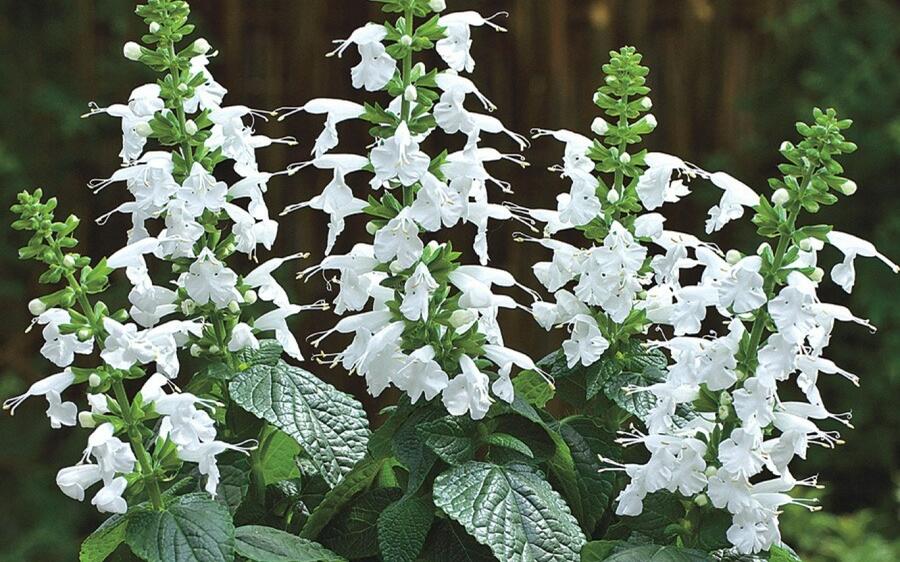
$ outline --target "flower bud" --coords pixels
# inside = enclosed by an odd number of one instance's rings
[[[405,34],[399,38],[399,43],[404,46],[407,47],[411,46],[413,42],[413,38],[409,35]]]
[[[719,400],[720,404],[729,405],[733,404],[733,399],[730,393],[726,391],[724,391],[719,395]]]
[[[181,93],[186,93],[189,89],[188,85],[184,83],[180,83],[177,87],[177,90]]]
[[[135,42],[129,40],[123,47],[123,54],[126,59],[134,61],[138,61],[142,55],[142,47]]]
[[[441,12],[445,10],[447,6],[446,5],[446,0],[430,0],[429,7],[435,12]]]
[[[739,251],[734,249],[731,249],[726,252],[726,260],[729,264],[733,265],[737,263],[741,260],[743,256]]]
[[[605,81],[609,84],[611,84],[617,81],[617,78],[613,75],[608,75],[605,77]]]
[[[151,34],[155,34],[159,32],[161,28],[160,24],[157,22],[151,22],[149,25],[149,30]]]
[[[76,257],[70,254],[66,254],[63,259],[63,266],[67,268],[74,268],[76,264]]]
[[[185,122],[184,130],[185,128],[185,133],[189,136],[195,135],[198,131],[198,127],[194,120],[190,119]]]
[[[645,96],[640,101],[640,107],[645,110],[647,110],[651,109],[653,105],[652,101],[649,97]]]
[[[656,118],[653,114],[648,114],[641,119],[646,123],[649,128],[654,129],[658,126],[658,122]]]
[[[846,180],[840,187],[839,189],[841,193],[847,196],[851,196],[856,192],[858,187],[856,183],[852,180]]]
[[[80,427],[87,429],[91,429],[96,427],[96,422],[93,417],[92,413],[87,411],[83,411],[78,413],[78,422]]]
[[[788,191],[783,188],[779,188],[772,194],[771,199],[772,203],[778,206],[782,206],[787,203],[790,199],[790,195]]]
[[[413,85],[410,85],[405,88],[404,93],[404,99],[409,102],[414,102],[417,100],[418,96],[417,88]]]
[[[91,388],[96,388],[102,383],[102,379],[99,375],[95,373],[91,373],[88,378],[88,383]]]
[[[609,131],[609,124],[602,117],[598,117],[593,120],[591,127],[592,131],[599,136],[603,136]]]
[[[708,477],[712,477],[716,475],[718,470],[718,468],[710,465],[709,467],[708,465],[705,471],[705,475]]]
[[[221,350],[220,349],[217,345],[211,345],[209,348],[209,353],[214,355],[218,355],[219,354]]]
[[[788,141],[783,141],[779,147],[779,151],[783,153],[792,149],[793,149],[793,144]]]
[[[717,411],[717,417],[721,420],[727,420],[730,415],[730,410],[728,406],[724,405],[720,405]]]
[[[607,194],[606,198],[609,203],[614,204],[620,200],[620,196],[618,192],[614,189],[611,189]]]
[[[620,162],[624,164],[628,164],[631,160],[631,157],[629,153],[625,152],[624,152],[620,154],[619,158]]]
[[[87,327],[82,327],[77,330],[76,335],[77,339],[81,342],[86,342],[92,338],[93,334],[91,329]]]
[[[805,238],[799,242],[799,246],[801,250],[808,252],[812,250],[815,246],[814,245],[814,240],[811,238]]]
[[[193,357],[198,357],[200,356],[202,352],[202,348],[197,344],[192,344],[189,350],[190,355]]]
[[[46,304],[42,300],[38,299],[32,299],[28,304],[28,310],[32,315],[37,316],[46,312],[47,308]]]
[[[249,290],[243,294],[245,304],[251,305],[257,302],[258,296],[255,290]]]
[[[465,309],[461,309],[453,312],[450,317],[449,320],[450,325],[456,328],[467,325],[476,320],[475,315],[472,311]]]
[[[824,277],[825,273],[823,269],[817,266],[813,271],[809,276],[809,277],[813,282],[817,283],[821,282]]]
[[[694,503],[699,507],[705,507],[709,502],[708,497],[704,494],[700,494],[694,498]]]
[[[238,314],[240,311],[240,305],[237,301],[233,300],[229,302],[227,307],[230,312],[234,314]]]
[[[181,304],[181,309],[182,313],[186,316],[192,316],[196,310],[196,303],[191,299],[184,299]]]
[[[375,223],[370,221],[366,225],[366,232],[371,235],[375,235],[378,232],[379,228]]]
[[[134,132],[141,137],[146,138],[152,135],[153,131],[151,127],[148,122],[141,121],[136,124],[133,128]]]
[[[200,55],[204,55],[211,50],[211,46],[208,41],[204,38],[200,38],[195,40],[192,46],[192,50],[196,53]]]
[[[766,242],[764,242],[758,246],[756,253],[757,255],[761,255],[767,251],[771,251],[771,246]]]

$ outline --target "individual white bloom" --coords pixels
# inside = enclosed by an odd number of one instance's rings
[[[683,245],[678,244],[670,247],[666,250],[665,254],[653,256],[650,265],[654,272],[655,279],[657,283],[670,286],[674,288],[680,288],[680,275],[681,269],[688,268],[696,264],[696,262],[688,258],[687,248]]]
[[[764,280],[759,272],[762,265],[762,259],[758,256],[747,256],[738,261],[731,270],[729,275],[720,281],[718,286],[719,296],[719,305],[731,309],[738,314],[749,312],[758,309],[766,303],[767,299],[763,286]]]
[[[663,234],[665,217],[658,213],[645,213],[636,218],[634,224],[634,235],[639,238],[649,238],[654,240]]]
[[[142,386],[139,392],[144,404],[149,404],[154,402],[165,395],[164,388],[168,386],[175,388],[170,379],[164,375],[159,373],[153,373],[145,382]]]
[[[668,154],[651,152],[645,155],[645,161],[647,168],[640,177],[636,188],[638,196],[646,210],[653,210],[661,206],[666,202],[677,202],[681,196],[686,195],[686,190],[682,191],[683,184],[674,185],[672,178],[674,171],[687,172],[693,169],[689,165],[679,158]]]
[[[527,355],[501,345],[489,344],[484,346],[485,357],[498,366],[498,377],[492,384],[491,389],[495,396],[508,403],[512,403],[514,399],[514,388],[510,376],[513,365],[524,370],[532,370],[546,376]]]
[[[571,337],[563,343],[563,348],[567,361],[567,365],[571,368],[578,364],[589,366],[595,363],[609,347],[609,342],[605,339],[600,331],[594,318],[582,314],[575,317],[571,323]]]
[[[719,444],[718,458],[722,463],[722,467],[730,474],[736,477],[748,479],[760,472],[764,464],[764,460],[760,452],[761,443],[760,432],[756,430],[748,430],[744,428],[738,428],[733,430],[729,438]]]
[[[841,375],[855,385],[859,386],[859,377],[839,367],[832,361],[823,357],[814,357],[803,355],[797,357],[796,364],[800,371],[796,381],[798,386],[805,394],[809,402],[815,405],[822,406],[823,402],[817,386],[818,377],[820,373]]]
[[[427,265],[419,263],[413,273],[406,281],[404,287],[404,293],[400,308],[400,312],[410,321],[427,320],[428,316],[431,294],[439,286],[431,275]]]
[[[127,298],[132,305],[129,310],[129,316],[143,327],[153,327],[164,317],[175,312],[177,308],[176,302],[177,294],[170,289],[153,285],[152,281],[146,268],[127,268],[126,273],[133,286]]]
[[[506,206],[489,203],[485,184],[480,182],[473,182],[470,193],[471,199],[466,210],[465,221],[476,226],[477,231],[473,244],[473,248],[479,258],[479,262],[483,265],[487,264],[489,260],[487,236],[488,223],[490,219],[505,220],[512,218],[512,213]]]
[[[257,246],[261,245],[268,250],[272,248],[278,233],[278,223],[271,219],[256,220],[250,213],[231,203],[225,203],[223,207],[234,224],[232,228],[237,251],[247,254],[252,257],[256,254]]]
[[[221,475],[217,463],[216,456],[228,450],[233,450],[247,455],[251,449],[255,448],[255,442],[248,442],[249,446],[235,445],[213,440],[206,442],[193,444],[192,446],[179,449],[178,456],[184,461],[197,463],[199,472],[208,477],[204,488],[212,497],[216,497]]]
[[[471,130],[467,131],[468,143],[477,144],[481,139],[481,132],[496,134],[505,134],[518,144],[521,151],[530,146],[529,140],[525,137],[509,129],[497,118],[493,116],[468,112],[468,118],[471,123]]]
[[[799,345],[786,339],[781,334],[777,333],[769,336],[763,346],[758,353],[758,365],[755,375],[764,386],[774,392],[778,381],[786,380],[791,373],[795,370],[798,358]]]
[[[116,474],[130,474],[134,469],[136,459],[129,445],[114,436],[115,431],[112,423],[106,422],[96,428],[89,436],[87,446],[84,452],[84,457],[93,456],[100,468],[104,482],[109,483]]]
[[[276,139],[254,134],[253,128],[244,124],[243,117],[250,116],[265,119],[270,114],[252,110],[245,106],[230,106],[215,109],[209,112],[208,118],[213,124],[209,137],[205,142],[205,146],[212,150],[221,149],[224,156],[235,161],[235,170],[242,176],[258,173],[258,168],[255,153],[256,149],[268,146],[274,143],[293,145],[298,141],[292,137],[287,137]]]
[[[487,25],[498,31],[507,31],[490,20],[507,13],[501,12],[486,18],[473,11],[467,11],[448,14],[440,17],[437,24],[446,28],[445,37],[439,40],[436,45],[436,51],[449,67],[458,72],[472,72],[475,66],[475,62],[471,55],[470,50],[472,44],[470,26],[477,26]]]
[[[204,168],[202,164],[195,162],[192,166],[189,174],[182,184],[182,188],[176,195],[185,202],[185,207],[192,217],[199,217],[205,211],[219,211],[225,203],[228,187],[226,183],[219,181]]]
[[[72,323],[71,315],[65,310],[58,308],[51,308],[38,316],[37,322],[45,326],[42,331],[42,335],[45,341],[39,352],[58,367],[66,367],[72,364],[75,354],[90,355],[93,351],[93,337],[83,342],[79,340],[76,334],[61,334],[59,325]]]
[[[788,341],[792,343],[801,343],[816,324],[816,315],[813,306],[816,300],[814,290],[810,290],[803,285],[795,282],[798,278],[791,274],[788,280],[788,285],[781,289],[777,297],[770,301],[767,306],[769,312],[780,334]]]
[[[586,225],[598,216],[602,209],[602,205],[596,194],[596,190],[599,185],[599,181],[589,173],[578,170],[574,170],[569,174],[573,181],[569,194],[561,194],[557,196],[559,219],[576,226]]]
[[[232,330],[227,347],[230,352],[236,352],[245,349],[259,349],[260,343],[253,333],[252,327],[243,322],[239,322]]]
[[[735,545],[738,552],[745,554],[757,553],[766,550],[776,543],[780,541],[780,534],[778,530],[777,512],[773,511],[769,514],[757,511],[747,511],[735,515],[733,524],[726,532],[726,536],[731,543]]]
[[[531,267],[536,278],[550,291],[556,291],[578,276],[582,272],[583,264],[589,253],[567,243],[548,238],[538,239],[525,238],[524,241],[534,241],[553,251],[552,262],[537,262]]]
[[[305,307],[297,305],[289,305],[266,313],[261,316],[253,323],[253,327],[260,332],[271,331],[275,331],[275,338],[289,356],[300,361],[304,359],[301,353],[296,339],[287,325],[286,318],[305,310]]]
[[[870,257],[876,257],[888,266],[895,274],[900,271],[900,267],[885,256],[877,251],[874,245],[869,242],[847,233],[836,231],[832,231],[827,234],[828,242],[844,254],[844,260],[839,264],[835,265],[831,272],[832,280],[844,289],[847,293],[851,292],[855,282],[855,272],[854,261],[857,256]]]
[[[94,464],[80,464],[73,466],[64,468],[58,471],[56,478],[56,484],[65,495],[78,501],[83,501],[85,496],[85,490],[102,480],[102,474],[98,465]]]
[[[425,174],[421,182],[421,188],[417,191],[416,199],[410,207],[410,216],[424,229],[431,232],[437,231],[443,226],[448,228],[454,226],[466,213],[467,202],[460,193],[452,189],[429,172]]]
[[[345,121],[361,117],[365,111],[365,107],[357,103],[345,100],[328,98],[317,98],[309,101],[302,106],[294,108],[283,108],[278,111],[287,110],[279,116],[279,122],[292,114],[300,111],[315,115],[326,115],[325,128],[316,139],[312,153],[315,158],[319,158],[337,146],[339,142],[339,138],[337,130],[337,125]]]
[[[735,370],[737,366],[736,356],[740,347],[740,343],[746,332],[740,320],[734,319],[729,326],[729,335],[708,342],[704,342],[702,354],[698,356],[699,362],[697,366],[699,380],[705,383],[711,391],[718,391],[730,388],[737,381],[737,374]]]
[[[51,393],[55,393],[59,395],[73,384],[75,379],[74,373],[67,367],[64,371],[47,377],[32,384],[24,394],[7,399],[3,403],[3,410],[10,410],[10,414],[14,415],[16,408],[29,397],[46,396]]]
[[[380,262],[385,263],[395,260],[398,268],[403,269],[409,268],[420,258],[425,245],[419,237],[419,228],[415,221],[410,217],[410,208],[405,208],[377,232],[374,239],[374,255]]]
[[[195,113],[199,110],[213,110],[219,108],[228,90],[216,81],[206,67],[209,65],[209,58],[205,53],[191,58],[190,63],[190,75],[202,74],[206,79],[205,83],[195,87],[193,97],[184,101],[184,108],[187,113]]]
[[[717,303],[718,299],[716,288],[711,287],[692,286],[680,288],[674,292],[675,303],[647,309],[647,317],[653,322],[673,325],[675,335],[680,335],[697,333],[701,329],[702,323],[706,316],[708,307]]]
[[[270,302],[279,307],[289,306],[290,302],[286,292],[272,275],[276,269],[280,268],[285,263],[292,260],[305,257],[305,254],[297,253],[281,258],[273,258],[258,266],[245,276],[244,283],[251,288],[257,290],[259,298],[265,301]]]
[[[718,204],[709,210],[709,218],[706,223],[706,230],[707,234],[720,230],[728,222],[741,218],[744,212],[744,207],[754,207],[759,204],[759,196],[752,189],[742,182],[723,172],[716,172],[709,176],[710,181],[725,192]]]
[[[210,402],[200,399],[190,393],[174,393],[161,395],[153,402],[156,412],[163,416],[159,431],[160,437],[169,439],[179,447],[193,447],[200,443],[211,441],[216,437],[215,423],[211,416],[205,411],[197,408],[197,404],[210,406]]]
[[[407,357],[401,351],[399,345],[400,339],[405,328],[404,322],[393,322],[378,330],[368,339],[364,349],[357,360],[355,367],[359,374],[365,377],[368,392],[373,396],[378,396],[393,383],[408,361]]]
[[[399,371],[394,379],[395,386],[409,395],[411,401],[414,405],[423,395],[426,400],[431,400],[445,389],[449,382],[448,376],[434,359],[435,353],[433,348],[429,345],[418,349],[411,353],[405,366]]]
[[[482,310],[490,310],[498,307],[507,308],[516,308],[517,304],[511,297],[504,295],[497,295],[492,292],[492,286],[510,287],[517,286],[532,294],[530,290],[519,284],[511,274],[500,269],[474,265],[462,265],[451,272],[448,277],[450,283],[460,290],[462,294],[459,300],[459,306],[465,309]]]
[[[74,427],[76,424],[76,420],[78,411],[76,403],[70,401],[62,402],[59,392],[53,391],[49,391],[46,396],[49,406],[46,412],[53,429],[58,429],[63,426]]]
[[[242,297],[235,287],[237,282],[237,274],[217,259],[210,249],[204,248],[198,256],[196,261],[190,266],[188,272],[179,279],[179,285],[187,291],[188,296],[198,304],[203,305],[211,302],[219,308],[226,308],[231,301],[242,302]]]
[[[128,508],[126,500],[122,496],[127,486],[127,480],[122,476],[114,478],[111,482],[104,485],[91,500],[91,504],[95,506],[100,513],[109,513],[122,514],[126,513]]]
[[[187,257],[192,259],[195,255],[195,245],[205,233],[203,226],[198,222],[196,217],[187,209],[187,200],[176,197],[168,202],[166,209],[165,223],[166,227],[159,235],[159,245],[153,254],[162,259]]]
[[[431,161],[427,154],[419,150],[419,144],[411,135],[406,122],[402,121],[397,127],[393,136],[386,139],[371,151],[370,158],[376,176],[370,182],[372,187],[377,189],[388,181],[395,179],[405,186],[410,186],[421,180],[427,172]]]
[[[473,420],[483,419],[490,407],[492,401],[489,395],[489,388],[490,380],[487,375],[480,372],[471,358],[462,354],[459,361],[461,373],[452,378],[442,393],[442,401],[450,415],[461,416],[468,413]]]
[[[340,46],[327,55],[330,56],[336,54],[340,57],[351,44],[356,44],[362,61],[350,71],[354,88],[364,88],[368,91],[377,91],[382,89],[396,73],[396,61],[386,53],[384,45],[380,42],[388,35],[385,26],[372,23],[367,24],[353,31],[347,39],[334,41]]]
[[[775,419],[773,408],[775,402],[772,391],[763,384],[755,377],[750,377],[744,383],[743,388],[733,391],[734,407],[736,412],[745,427],[765,427]]]
[[[156,112],[164,110],[164,103],[160,96],[160,87],[156,84],[147,84],[132,90],[128,105],[116,104],[102,109],[93,104],[89,115],[104,113],[121,119],[121,127],[123,138],[123,147],[119,155],[125,164],[131,163],[140,157],[146,144],[146,135],[141,134],[141,130],[145,128]]]
[[[108,316],[103,319],[104,328],[107,334],[101,354],[101,358],[110,366],[116,369],[130,369],[133,365],[146,363],[151,360],[149,351],[143,341],[142,334],[138,334],[138,327],[131,323],[123,325]]]
[[[339,293],[334,300],[335,313],[341,315],[348,310],[355,311],[361,310],[365,305],[380,281],[387,275],[373,270],[379,264],[374,255],[374,251],[372,245],[356,244],[348,254],[335,256],[326,256],[319,264],[301,272],[298,276],[307,279],[313,274],[319,271],[336,270],[340,271],[339,288]]]

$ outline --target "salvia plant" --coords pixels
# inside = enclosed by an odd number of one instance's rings
[[[829,412],[816,385],[820,374],[859,380],[824,356],[836,320],[875,328],[840,305],[821,302],[816,289],[827,280],[817,254],[832,245],[844,258],[830,269],[830,280],[849,293],[855,284],[855,257],[877,257],[897,273],[898,267],[867,242],[808,217],[857,190],[838,160],[857,147],[843,136],[851,123],[830,111],[813,110],[813,122],[797,124],[800,141],[781,144],[782,163],[767,198],[726,172],[709,172],[676,156],[641,149],[642,138],[656,128],[642,58],[631,46],[612,52],[594,101],[603,114],[591,123],[592,137],[566,130],[532,130],[564,143],[563,163],[549,168],[571,184],[550,209],[527,209],[509,201],[513,187],[487,170],[505,162],[523,166],[527,141],[489,113],[497,109],[468,76],[475,70],[471,32],[486,27],[500,32],[503,13],[449,12],[445,0],[379,0],[388,21],[358,27],[330,55],[359,52],[350,80],[371,98],[358,101],[322,98],[272,112],[222,104],[227,92],[207,69],[216,53],[204,39],[193,40],[186,1],[150,0],[136,9],[149,28],[139,43],[126,43],[124,55],[157,73],[157,81],[135,88],[126,104],[90,108],[122,121],[122,168],[89,186],[128,194],[100,223],[121,212],[132,220],[122,248],[98,262],[77,252],[77,217],[56,220],[57,201],[38,190],[19,194],[13,227],[31,234],[19,257],[45,264],[40,281],[55,287],[28,304],[45,341],[40,353],[62,370],[3,403],[12,413],[29,397],[45,397],[51,426],[88,429],[84,455],[56,476],[61,491],[112,516],[82,544],[80,561],[103,561],[123,544],[144,561],[502,560],[507,561],[797,561],[779,534],[778,516],[788,505],[817,509],[791,490],[819,484],[798,471],[810,445],[840,445],[833,423],[850,426],[850,415]],[[297,274],[305,282],[322,273],[336,293],[332,304],[293,305],[275,272],[306,254],[267,258],[279,230],[264,201],[269,181],[313,167],[333,177],[320,194],[284,209],[283,216],[308,207],[329,215],[325,257]],[[360,403],[292,363],[305,360],[287,319],[303,311],[328,309],[343,317],[329,329],[309,336],[318,364],[362,376],[373,397],[393,387],[400,400],[386,408],[371,435]],[[489,265],[488,221],[518,220],[529,232],[514,236],[552,251],[551,260],[534,263],[534,276],[553,297],[547,301],[503,269]],[[272,143],[299,144],[291,137],[275,139],[256,133],[257,124],[299,112],[325,117],[308,159],[276,172],[260,172],[255,153]],[[499,321],[502,310],[531,315],[541,327],[567,332],[561,348],[538,362],[505,345]],[[721,194],[699,235],[667,229],[663,212],[708,183]],[[763,241],[754,251],[721,250],[713,236],[730,222],[749,217]],[[367,123],[372,141],[362,154],[338,152],[340,125],[351,119]],[[346,220],[365,220],[368,237],[341,250]],[[444,236],[450,227],[475,233],[471,248],[454,249]],[[120,269],[131,286],[127,304],[111,304]],[[500,134],[519,151],[487,147]]]

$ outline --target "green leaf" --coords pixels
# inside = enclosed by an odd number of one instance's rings
[[[604,387],[607,381],[621,375],[622,371],[622,367],[618,362],[604,358],[597,363],[588,368],[586,375],[586,396],[588,400],[594,398]]]
[[[299,477],[300,473],[295,459],[301,451],[300,445],[290,436],[275,429],[272,434],[267,437],[259,461],[259,469],[267,486],[280,481]]]
[[[606,559],[595,559],[610,562],[710,562],[711,558],[704,552],[692,549],[687,549],[674,546],[642,545],[617,551]]]
[[[402,496],[402,490],[398,488],[376,488],[366,492],[360,496],[333,520],[320,537],[321,542],[337,553],[350,559],[364,558],[377,556],[379,552],[378,533],[378,523],[379,517],[384,510]]]
[[[523,371],[516,376],[513,380],[513,384],[515,391],[515,395],[520,397],[527,402],[538,408],[542,408],[552,399],[555,394],[555,390],[544,377],[535,371]]]
[[[343,562],[344,559],[318,544],[274,528],[253,525],[239,527],[235,531],[235,551],[241,556],[255,562]]]
[[[800,558],[786,548],[778,546],[774,546],[770,549],[768,562],[800,562]]]
[[[638,516],[624,518],[613,527],[623,527],[632,531],[637,531],[658,542],[666,542],[670,535],[667,531],[667,526],[680,524],[685,514],[681,501],[675,494],[665,491],[661,491],[648,495],[644,500],[644,507],[642,513]]]
[[[227,464],[219,461],[220,480],[217,489],[216,501],[226,507],[232,515],[236,512],[246,495],[249,485],[250,464],[246,458],[242,456]],[[198,486],[200,485],[198,477]]]
[[[414,494],[426,480],[437,459],[433,451],[427,447],[425,442],[417,431],[417,427],[421,424],[433,421],[440,416],[443,409],[425,406],[416,408],[392,436],[392,452],[409,473],[406,494]]]
[[[533,561],[578,561],[581,547],[585,541],[584,535],[565,503],[535,468],[520,464],[502,466],[473,461],[450,469],[436,478],[434,485],[434,501],[448,516],[457,521],[479,542],[490,547],[498,559],[512,562]]]
[[[367,458],[357,464],[354,468],[341,482],[327,493],[323,499],[311,514],[300,533],[302,538],[314,539],[348,502],[369,486],[382,468],[383,460],[375,460]]]
[[[433,526],[432,531],[429,535],[420,558],[420,562],[497,562],[489,548],[477,542],[455,521],[441,519]]]
[[[446,417],[419,425],[417,430],[424,439],[427,446],[445,462],[452,465],[459,464],[472,459],[475,447],[471,434],[474,424],[470,419],[451,416]]]
[[[432,525],[434,517],[434,510],[430,503],[418,497],[406,497],[388,506],[381,514],[378,519],[377,525],[379,549],[383,559],[393,562],[414,562],[422,550]]]
[[[126,533],[126,541],[134,553],[148,562],[230,562],[234,560],[234,525],[227,509],[202,492],[179,497],[160,512],[149,508],[137,511],[130,517]]]
[[[128,514],[115,514],[107,519],[92,533],[82,543],[79,556],[79,562],[101,562],[114,552],[125,539],[128,518]]]
[[[274,425],[296,440],[302,447],[323,478],[333,486],[339,482],[365,454],[368,437],[367,419],[361,404],[350,396],[337,390],[307,371],[280,361],[275,366],[257,364],[237,375],[230,385],[231,399],[242,408]]]
[[[272,366],[276,365],[281,357],[283,350],[282,346],[275,340],[261,340],[259,349],[246,348],[236,353],[235,358],[239,365],[245,368],[256,365],[267,365]]]
[[[523,441],[511,435],[503,433],[496,433],[486,436],[482,441],[491,446],[504,448],[512,450],[532,459],[534,458],[534,454],[530,447]]]
[[[573,417],[562,421],[559,428],[560,434],[569,448],[577,475],[577,484],[581,499],[582,512],[578,518],[586,530],[591,531],[610,507],[616,478],[614,473],[600,471],[603,467],[599,459],[599,454],[609,459],[618,456],[618,448],[614,443],[615,435],[606,431],[588,417]]]
[[[644,419],[655,403],[655,397],[650,392],[640,392],[628,393],[623,389],[631,385],[645,387],[663,381],[665,377],[663,370],[651,365],[647,365],[642,372],[622,371],[605,380],[603,387],[604,394],[616,403],[619,407],[642,420]]]

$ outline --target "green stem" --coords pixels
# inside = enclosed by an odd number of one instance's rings
[[[179,125],[180,134],[184,135],[181,143],[181,150],[185,163],[185,173],[189,174],[194,161],[194,156],[186,130],[186,124],[187,120],[180,94],[176,92],[176,97],[177,106],[175,109]],[[171,59],[170,73],[176,86],[181,85],[181,74],[176,64],[177,56],[174,44],[170,43],[169,48],[169,52]]]
[[[411,108],[411,103],[405,97],[405,90],[411,83],[412,57],[411,49],[404,57],[402,64],[402,79],[404,92],[401,103],[401,119],[409,123]],[[404,16],[405,35],[412,37],[414,30],[414,16],[412,2],[406,9]]]

